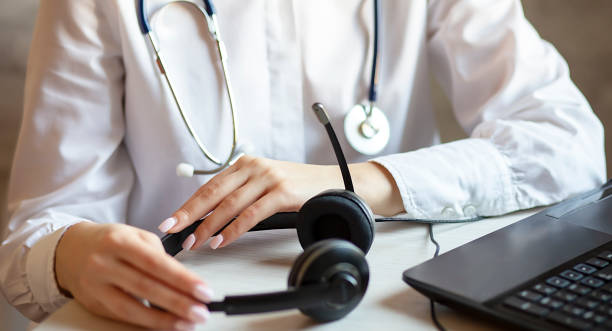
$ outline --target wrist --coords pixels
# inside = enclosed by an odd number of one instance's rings
[[[391,174],[386,168],[379,164],[374,162],[364,162],[349,165],[355,188],[355,192],[365,200],[375,214],[385,216],[392,216],[404,212],[404,208],[400,192],[394,179]]]
[[[70,226],[65,231],[58,242],[55,252],[54,267],[55,280],[58,288],[61,294],[72,299],[73,295],[71,290],[72,278],[74,274],[70,269],[71,265],[70,261],[76,251],[74,249],[76,248],[74,242],[76,238],[82,235],[83,228],[87,226],[89,222],[81,222]]]

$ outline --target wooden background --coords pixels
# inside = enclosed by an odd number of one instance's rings
[[[569,62],[573,79],[589,100],[607,129],[612,127],[612,0],[523,0],[527,17],[531,20],[543,37],[553,43]],[[23,94],[24,74],[29,44],[38,2],[34,0],[1,0],[0,5],[0,73],[0,228],[5,222],[6,186],[20,119]],[[441,127],[443,141],[448,141],[465,136],[454,120],[443,95],[436,91],[435,96],[437,107],[437,117]],[[26,320],[7,304],[4,299],[0,297],[0,330],[20,330],[25,328]],[[606,135],[608,162],[608,169],[612,168],[612,134]]]

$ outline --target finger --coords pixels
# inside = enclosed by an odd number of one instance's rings
[[[163,252],[160,252],[156,249],[138,242],[125,242],[121,248],[124,251],[119,255],[119,259],[137,268],[146,274],[161,281],[168,286],[172,287],[201,301],[207,302],[211,300],[212,292],[205,282],[196,275],[187,269],[179,262]]]
[[[235,241],[240,236],[245,233],[262,220],[267,218],[278,212],[288,211],[292,208],[284,203],[285,197],[281,192],[273,191],[262,197],[247,208],[226,228],[219,235],[221,241],[220,243],[218,238],[215,246],[224,247]]]
[[[211,214],[207,216],[206,221],[199,225],[195,232],[196,241],[192,249],[198,248],[207,241],[210,236],[229,222],[235,216],[239,214],[246,208],[259,199],[268,189],[266,182],[256,178],[253,182],[249,182],[237,190],[226,197],[215,209]]]
[[[161,252],[165,252],[165,250],[162,242],[160,237],[157,235],[151,232],[142,229],[136,228],[136,229],[141,240],[145,242],[153,248],[156,249]]]
[[[210,181],[203,185],[176,211],[175,211],[170,219],[165,221],[160,224],[161,229],[165,222],[176,224],[169,228],[168,233],[175,233],[180,231],[191,224],[195,221],[203,217],[213,209],[228,195],[243,185],[248,179],[250,175],[249,169],[239,169],[226,176],[221,177],[217,176],[213,177]]]
[[[116,261],[114,264],[114,270],[112,282],[126,292],[147,300],[159,307],[162,307],[180,317],[193,323],[202,323],[206,321],[209,315],[208,309],[203,305],[194,300],[189,296],[172,288],[157,280],[151,277],[130,265]]]
[[[156,309],[147,307],[138,300],[119,289],[109,285],[104,292],[105,300],[103,300],[106,310],[111,313],[113,318],[149,328],[179,330],[189,330],[194,328],[195,324],[183,320],[173,314]]]

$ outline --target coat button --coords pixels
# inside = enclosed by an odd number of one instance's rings
[[[449,207],[445,207],[441,212],[442,217],[445,219],[451,219],[457,216],[457,214],[455,210],[453,208]]]
[[[471,205],[466,205],[463,209],[464,215],[467,217],[472,217],[476,216],[477,211],[475,206]]]

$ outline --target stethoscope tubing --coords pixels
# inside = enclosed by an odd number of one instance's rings
[[[137,14],[140,28],[143,35],[145,35],[151,32],[151,28],[146,13],[146,0],[138,0],[137,10]],[[216,11],[211,1],[207,0],[202,0],[205,10],[207,16],[212,17],[212,15],[216,15]]]
[[[181,2],[192,5],[199,10],[206,19],[210,34],[216,42],[217,50],[220,60],[232,117],[232,144],[230,152],[227,158],[224,162],[213,156],[198,137],[193,126],[185,114],[169,76],[160,53],[160,49],[155,40],[146,12],[146,4],[145,0],[139,0],[137,8],[138,20],[141,31],[148,39],[154,51],[157,65],[168,86],[174,101],[178,109],[182,119],[190,134],[200,149],[207,159],[214,163],[218,167],[208,170],[199,170],[198,174],[214,174],[224,169],[233,162],[238,140],[238,119],[233,96],[232,87],[228,72],[226,49],[221,37],[216,17],[216,13],[211,1],[207,0],[203,0],[204,5],[204,9],[193,2],[182,0],[173,1],[172,3]]]
[[[379,63],[379,34],[380,26],[379,19],[380,13],[379,0],[373,0],[374,12],[374,20],[373,53],[371,72],[370,84],[368,96],[368,100],[371,108],[377,100],[377,90],[379,70],[378,71]]]
[[[138,20],[141,31],[149,41],[154,51],[158,68],[160,72],[164,77],[180,115],[191,136],[201,151],[207,159],[216,165],[215,169],[205,170],[197,170],[198,174],[214,174],[224,169],[236,159],[236,152],[238,140],[238,117],[236,112],[231,83],[228,72],[226,49],[220,34],[215,9],[210,0],[202,0],[204,8],[191,1],[183,0],[176,0],[167,4],[183,2],[196,7],[206,19],[209,31],[216,44],[218,55],[221,63],[224,80],[232,117],[232,144],[230,152],[224,163],[210,153],[195,131],[189,119],[185,114],[167,71],[160,53],[160,48],[155,39],[146,11],[146,0],[138,0],[137,9]],[[377,88],[379,76],[380,49],[379,45],[380,23],[380,11],[379,0],[373,0],[373,16],[374,20],[373,49],[370,83],[368,94],[368,105],[361,105],[365,113],[365,121],[369,122],[377,100]]]

